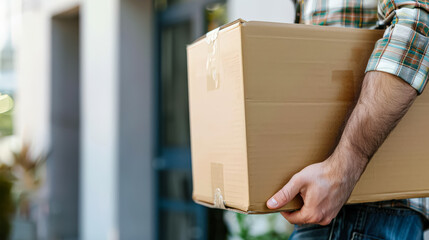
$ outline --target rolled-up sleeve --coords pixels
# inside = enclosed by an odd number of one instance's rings
[[[428,35],[429,31],[428,27],[429,23],[429,4],[409,1],[402,3],[393,0],[382,2],[379,9],[379,15],[384,17],[386,23],[391,24],[386,30],[382,39],[377,42],[367,65],[366,72],[373,71],[379,71],[389,73],[398,76],[417,90],[419,94],[422,92],[428,80],[429,64],[428,43],[429,39]]]

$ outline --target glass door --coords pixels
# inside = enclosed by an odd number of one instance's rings
[[[225,2],[217,0],[155,0],[157,22],[156,28],[157,58],[156,85],[158,90],[157,119],[158,126],[157,135],[157,157],[154,162],[154,170],[156,195],[156,213],[157,239],[174,240],[186,240],[225,239],[226,231],[222,219],[222,211],[208,209],[192,202],[192,182],[190,144],[187,73],[186,46],[206,32],[225,23]]]

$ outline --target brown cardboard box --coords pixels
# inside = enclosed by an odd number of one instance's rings
[[[342,124],[359,91],[367,61],[377,40],[382,36],[383,31],[259,22],[247,22],[239,20],[211,33],[188,46],[189,93],[194,200],[205,205],[221,207],[247,213],[264,213],[272,211],[265,207],[266,200],[283,186],[298,171],[310,164],[322,161],[329,155],[335,145]],[[347,203],[355,203],[415,197],[429,196],[429,147],[426,146],[429,138],[429,95],[424,94],[419,97],[403,120],[392,133],[373,158]],[[300,207],[301,201],[297,198],[282,209],[295,209]]]

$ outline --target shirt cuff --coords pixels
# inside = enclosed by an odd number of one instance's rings
[[[385,32],[383,38],[377,41],[376,45],[367,65],[366,72],[373,71],[379,71],[389,73],[398,76],[417,90],[419,94],[423,91],[428,79],[429,64],[428,47],[429,38],[424,35],[413,29],[413,27],[407,24],[401,24],[401,20],[396,23],[391,25]]]

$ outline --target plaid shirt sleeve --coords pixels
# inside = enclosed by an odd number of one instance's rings
[[[377,42],[368,63],[366,71],[380,71],[389,73],[399,77],[408,83],[421,94],[428,80],[429,64],[428,44],[429,38],[429,3],[424,0],[382,0],[379,4],[379,15],[381,24],[391,24],[386,30],[382,39]]]

